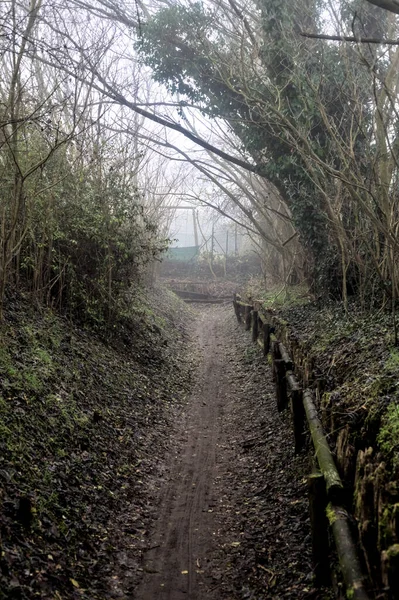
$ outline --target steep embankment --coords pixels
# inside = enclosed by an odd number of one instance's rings
[[[47,310],[36,311],[22,297],[9,297],[1,330],[0,363],[0,442],[1,598],[86,598],[91,600],[125,596],[135,587],[145,532],[152,517],[153,481],[163,476],[157,464],[158,457],[163,455],[169,426],[175,410],[190,389],[194,362],[187,346],[186,326],[191,314],[172,294],[158,291],[136,305],[136,321],[106,340],[77,327]]]
[[[355,306],[346,314],[341,304],[322,308],[314,304],[279,311],[276,321],[279,337],[285,342],[295,360],[295,367],[304,384],[315,387],[320,412],[330,444],[335,453],[337,464],[349,493],[349,501],[358,526],[359,541],[371,582],[379,598],[399,598],[399,587],[397,575],[399,560],[399,440],[399,351],[394,345],[394,334],[391,314],[380,311],[373,314],[362,312]]]

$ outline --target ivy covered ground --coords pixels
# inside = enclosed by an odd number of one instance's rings
[[[320,377],[324,394],[322,399],[323,407],[330,410],[334,416],[334,428],[333,435],[337,436],[344,425],[350,423],[353,434],[353,442],[359,450],[372,446],[382,454],[382,458],[389,464],[395,477],[399,474],[399,384],[399,348],[395,346],[391,313],[379,311],[366,313],[354,304],[346,313],[342,304],[337,303],[321,308],[312,302],[302,306],[298,305],[281,310],[280,315],[291,325],[293,333],[303,347],[313,357],[316,377]]]
[[[147,502],[152,493],[150,481],[162,477],[156,458],[164,452],[166,433],[175,409],[185,396],[191,385],[193,361],[185,343],[189,311],[171,294],[158,290],[144,297],[134,299],[133,317],[114,333],[108,333],[103,339],[43,309],[37,311],[23,296],[11,295],[7,298],[4,321],[0,330],[0,497],[1,561],[0,598],[22,598],[87,599],[121,597],[135,587],[145,532],[153,509]]]
[[[248,284],[246,293],[253,298],[259,298],[265,310],[271,310],[285,323],[288,333],[313,361],[314,375],[321,385],[320,390],[324,392],[323,407],[329,407],[335,418],[333,435],[337,436],[341,427],[349,422],[356,435],[354,441],[358,447],[363,449],[371,445],[381,452],[395,475],[399,475],[399,348],[395,343],[395,331],[390,308],[375,310],[353,301],[345,308],[342,302],[321,302],[313,301],[306,286],[278,287],[265,291],[262,281],[255,279]]]
[[[397,570],[399,551],[399,363],[399,349],[395,341],[395,329],[392,311],[389,304],[378,310],[351,300],[345,308],[344,303],[312,301],[306,291],[298,288],[260,294],[259,289],[254,288],[255,297],[259,297],[266,309],[274,312],[279,337],[283,338],[295,359],[295,368],[301,381],[314,389],[319,412],[347,492],[347,507],[353,516],[353,527],[364,569],[369,578],[370,589],[378,598],[392,600],[398,597]]]

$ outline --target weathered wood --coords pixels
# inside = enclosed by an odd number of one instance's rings
[[[244,308],[247,307],[249,307],[251,309],[253,308],[252,304],[247,303],[237,299],[237,301],[236,299],[238,305]]]
[[[279,348],[281,357],[284,361],[286,366],[286,371],[291,371],[293,367],[293,364],[291,359],[283,343],[279,342]]]
[[[302,391],[295,376],[287,366],[292,366],[292,362],[283,344],[271,333],[270,320],[250,305],[239,301],[237,295],[234,299],[234,306],[240,314],[244,312],[245,327],[248,331],[251,327],[251,315],[253,319],[252,336],[263,348],[265,354],[271,349],[273,375],[276,385],[277,406],[279,411],[287,407],[287,384],[291,393],[291,402],[294,425],[295,448],[298,453],[304,442],[304,423],[307,418],[321,474],[309,481],[309,500],[311,508],[314,535],[313,552],[316,567],[315,571],[317,584],[324,584],[327,580],[326,564],[327,548],[325,528],[326,515],[331,526],[346,588],[346,598],[356,600],[369,600],[364,584],[363,577],[350,531],[348,513],[338,504],[343,495],[343,485],[335,465],[334,460],[315,407],[313,394],[311,390]],[[258,335],[259,320],[263,323],[263,333],[261,340]],[[392,561],[396,566],[397,556],[395,547],[395,556]],[[308,377],[313,370],[305,367]]]
[[[258,324],[258,311],[254,310],[252,312],[252,342],[256,342],[258,338],[258,333],[259,329]]]
[[[329,503],[326,510],[328,519],[332,530],[341,570],[346,588],[346,598],[349,600],[370,600],[365,588],[365,584],[354,542],[351,535],[349,521],[349,516],[346,510],[342,507]]]
[[[327,502],[327,497],[323,473],[315,472],[308,477],[308,486],[309,508],[311,528],[312,546],[312,553],[316,586],[328,585],[330,581],[329,554],[328,522],[326,514]]]
[[[281,358],[274,360],[275,374],[276,390],[277,408],[279,412],[280,412],[287,408],[288,403],[287,386],[285,363]]]
[[[236,317],[238,322],[241,323],[241,311],[239,305],[237,301],[237,294],[234,294],[233,299],[233,305]]]
[[[258,310],[259,316],[259,318],[263,324],[271,322],[268,316],[264,315],[261,309]]]
[[[287,370],[286,375],[287,382],[289,387],[290,391],[296,391],[300,390],[300,386],[295,376],[292,372],[291,370]]]
[[[270,349],[272,361],[272,376],[273,382],[276,382],[276,370],[275,361],[280,358],[279,350],[278,348],[277,341],[274,336],[270,336]]]
[[[295,375],[290,371],[286,371],[286,379],[288,387],[291,393],[291,410],[293,422],[293,426],[295,445],[295,453],[299,453],[303,447],[305,442],[304,428],[305,422],[305,413],[303,405],[302,390]]]
[[[291,409],[292,413],[293,427],[295,446],[295,453],[297,454],[301,451],[305,444],[305,412],[303,404],[302,393],[302,389],[296,389],[291,391]]]
[[[193,298],[186,298],[182,300],[187,304],[190,303],[195,303],[200,304],[198,303],[207,304],[221,304],[228,303],[230,299],[220,298],[211,298],[207,299]]]
[[[181,298],[184,299],[190,299],[195,300],[193,299],[206,300],[215,297],[211,295],[212,294],[191,291],[189,290],[181,290],[173,288],[172,287],[171,291]]]
[[[252,307],[249,305],[245,305],[244,319],[245,325],[245,330],[248,331],[250,330],[251,326],[251,315]]]
[[[342,497],[343,489],[343,485],[339,475],[321,423],[318,417],[316,408],[314,403],[312,390],[307,389],[303,395],[303,403],[318,462],[320,469],[325,478],[327,492],[329,499],[334,500]]]
[[[267,356],[270,350],[270,326],[269,324],[264,322],[263,325],[263,352],[264,356]]]

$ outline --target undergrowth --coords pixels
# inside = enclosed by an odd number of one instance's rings
[[[245,295],[250,298],[260,301],[264,309],[274,309],[276,310],[287,309],[307,304],[310,300],[309,290],[305,284],[294,286],[280,285],[276,285],[266,290],[263,278],[253,276],[248,282],[245,288]]]
[[[383,417],[380,430],[378,434],[378,442],[381,449],[392,461],[394,468],[399,468],[399,404],[395,402],[389,405]]]
[[[315,359],[315,375],[323,380],[325,389],[323,401],[324,413],[333,415],[334,429],[331,433],[335,438],[344,425],[350,424],[352,443],[358,448],[366,448],[370,446],[378,448],[388,462],[396,461],[397,445],[395,441],[397,408],[399,404],[399,353],[394,344],[394,337],[390,314],[382,311],[365,313],[356,304],[352,304],[347,311],[341,303],[332,303],[321,308],[315,302],[307,305],[284,308],[280,313],[281,317],[292,325],[292,329],[305,350]]]
[[[0,333],[0,496],[1,549],[0,566],[0,597],[24,599],[37,598],[81,598],[93,600],[110,597],[110,587],[115,586],[113,565],[119,552],[131,552],[134,560],[136,546],[141,545],[148,508],[139,506],[143,487],[158,465],[151,458],[155,448],[161,456],[164,442],[159,427],[172,418],[172,411],[184,398],[190,387],[194,365],[186,346],[190,311],[171,293],[159,290],[138,296],[123,329],[104,339],[46,310],[36,310],[19,295],[9,299]]]

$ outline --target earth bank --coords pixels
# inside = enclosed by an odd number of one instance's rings
[[[276,334],[285,344],[294,360],[296,372],[304,387],[314,387],[321,417],[348,493],[348,505],[356,520],[355,526],[365,569],[368,573],[376,598],[399,599],[398,575],[399,571],[399,444],[398,439],[399,425],[399,352],[395,346],[391,314],[380,312],[370,315],[354,304],[347,313],[341,304],[332,304],[323,308],[314,303],[268,312],[276,326]]]
[[[0,595],[4,598],[28,599],[33,598],[84,598],[92,600],[126,596],[138,581],[143,540],[155,509],[151,502],[154,478],[163,476],[157,458],[164,453],[175,408],[181,403],[190,389],[195,369],[195,357],[190,350],[187,328],[192,313],[169,292],[156,290],[135,301],[134,319],[104,339],[44,310],[35,309],[21,296],[9,296],[1,331],[0,364],[0,424],[1,430],[0,479],[1,561]]]

